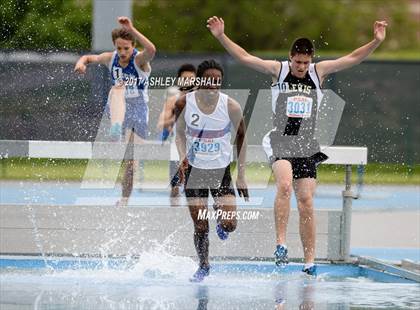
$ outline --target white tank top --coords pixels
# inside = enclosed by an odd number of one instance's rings
[[[228,96],[220,92],[218,101],[215,110],[210,114],[205,114],[198,108],[195,95],[196,91],[186,94],[185,120],[186,124],[186,145],[187,157],[191,166],[202,169],[218,169],[227,167],[230,163],[232,158],[231,131],[231,122],[228,111]]]

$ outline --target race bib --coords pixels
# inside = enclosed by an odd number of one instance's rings
[[[196,141],[194,141],[192,145],[193,151],[196,155],[208,156],[212,156],[217,154],[220,153],[220,143],[218,142],[197,141]]]
[[[313,100],[313,99],[309,97],[302,96],[296,95],[298,96],[288,97],[287,100],[286,114],[288,117],[295,118],[309,118],[311,115]]]
[[[128,85],[127,87],[126,85],[125,96],[127,98],[131,98],[138,97],[139,95],[138,89],[137,87],[132,85]]]
[[[129,76],[125,81],[125,97],[127,98],[131,98],[138,97],[139,95],[139,93],[137,85],[137,80],[135,77],[131,76]]]

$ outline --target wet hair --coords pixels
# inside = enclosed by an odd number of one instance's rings
[[[293,43],[290,49],[290,52],[291,56],[295,56],[297,54],[303,54],[308,55],[312,57],[314,56],[314,46],[310,39],[304,38],[297,38]]]
[[[121,28],[117,28],[112,30],[112,40],[115,45],[115,43],[116,39],[120,38],[126,40],[132,41],[133,45],[135,44],[135,39],[133,35],[125,29]]]
[[[223,78],[224,72],[222,66],[213,59],[209,60],[206,60],[199,64],[198,68],[197,69],[197,74],[196,72],[197,77],[202,77],[205,71],[209,69],[216,69],[220,71]]]
[[[194,65],[187,63],[185,64],[184,64],[179,68],[177,73],[177,77],[180,77],[183,72],[192,72],[196,73],[196,67]]]

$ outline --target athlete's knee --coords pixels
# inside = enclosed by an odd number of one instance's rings
[[[223,229],[224,230],[228,232],[232,232],[236,229],[237,225],[237,220],[235,219],[231,219],[227,220],[221,220],[221,222],[220,223]]]
[[[307,198],[309,199],[304,200],[304,202],[300,201],[298,201],[298,210],[300,217],[307,218],[312,218],[314,213],[313,205],[313,201],[312,198]]]
[[[300,206],[305,209],[312,208],[313,204],[313,194],[309,192],[305,193],[303,193],[296,195],[298,196],[297,198],[298,206]]]
[[[276,183],[277,191],[277,198],[290,198],[292,191],[292,183],[288,181],[280,181]]]

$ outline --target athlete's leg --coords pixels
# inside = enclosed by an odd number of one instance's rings
[[[286,160],[278,160],[272,164],[272,168],[276,184],[276,188],[277,190],[274,203],[274,210],[276,233],[276,240],[278,245],[282,245],[286,244],[286,237],[287,227],[290,210],[290,199],[292,191],[293,174],[292,170],[292,166],[290,162]]]
[[[126,206],[128,202],[128,200],[132,192],[133,186],[133,177],[135,172],[136,166],[135,160],[133,159],[129,159],[127,160],[123,160],[123,166],[124,172],[122,180],[122,197],[117,204],[119,206]],[[126,130],[125,135],[126,143],[130,144],[129,145],[134,143],[134,132],[131,130]]]
[[[219,210],[220,215],[218,219],[218,223],[225,232],[232,232],[236,229],[237,223],[236,214],[236,198],[233,194],[228,194],[218,197],[214,197],[216,206],[216,213]]]
[[[136,144],[143,144],[147,141],[145,139],[140,136],[135,132],[133,132],[133,143]]]
[[[133,159],[123,160],[124,172],[122,182],[122,197],[118,204],[120,206],[126,206],[133,190],[134,176],[138,166],[138,161]],[[126,139],[126,143],[131,144],[142,144],[145,140],[139,136],[131,130],[127,130],[125,135]]]
[[[181,185],[179,171],[179,162],[175,161],[170,161],[169,169],[170,173],[169,174],[171,191],[170,189],[170,203],[172,207],[176,206],[180,206],[180,195],[181,189],[180,191]]]
[[[305,264],[310,264],[314,262],[315,256],[315,239],[316,227],[314,215],[313,200],[315,192],[316,186],[316,178],[302,178],[294,180],[294,186],[297,202],[299,214],[299,225],[301,240],[303,247],[304,254]]]
[[[235,193],[234,189],[232,185],[232,179],[230,171],[230,164],[224,169],[220,169],[219,172],[214,175],[214,181],[212,185],[211,193],[215,201],[215,209],[218,214],[216,230],[218,237],[222,240],[227,240],[229,233],[235,230],[237,225],[236,212],[236,202]]]
[[[209,267],[209,262],[208,258],[209,254],[209,241],[208,236],[209,228],[208,219],[204,218],[199,218],[199,213],[204,214],[205,210],[207,210],[207,198],[195,197],[196,198],[190,197],[186,200],[188,200],[189,212],[194,224],[194,245],[198,256],[200,268],[205,267],[205,268]]]
[[[207,208],[209,191],[205,181],[207,174],[206,172],[188,165],[188,167],[185,172],[185,196],[186,196],[190,214],[194,224],[194,244],[199,261],[199,267],[192,277],[189,280],[193,282],[201,282],[210,273],[209,256],[209,240],[208,236],[209,228]]]
[[[145,143],[148,133],[148,128],[149,110],[147,104],[143,103],[135,102],[129,102],[127,111],[130,111],[130,114],[126,116],[125,121],[127,125],[129,124],[134,130],[135,135],[134,138],[134,144],[141,144]],[[141,160],[136,161],[136,165],[138,172],[136,178],[140,183],[144,181],[145,160],[139,159]]]
[[[111,135],[116,136],[120,136],[122,133],[122,127],[125,116],[126,110],[125,92],[125,88],[123,84],[119,85],[114,85],[111,89],[109,95],[110,100],[109,105],[110,111],[111,127],[110,131]]]

